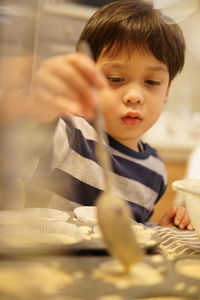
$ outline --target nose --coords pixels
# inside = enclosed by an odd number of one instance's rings
[[[144,100],[143,98],[143,94],[141,88],[135,85],[130,87],[127,87],[127,88],[123,96],[123,102],[125,105],[138,104],[142,104]]]

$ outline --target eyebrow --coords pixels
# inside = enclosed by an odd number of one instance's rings
[[[103,67],[104,66],[108,65],[114,67],[119,67],[123,66],[123,64],[119,62],[105,62],[107,63],[103,63]]]
[[[152,66],[148,67],[149,70],[156,71],[163,71],[168,72],[168,71],[167,67],[160,65],[154,65],[156,66]]]
[[[166,66],[162,65],[155,65],[147,67],[148,70],[153,71],[159,71],[157,72],[161,71],[168,72],[168,70]],[[109,65],[113,67],[119,67],[123,66],[123,64],[119,62],[115,62],[109,63],[111,62],[107,62],[102,65],[104,66]]]

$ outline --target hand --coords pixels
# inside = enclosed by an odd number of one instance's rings
[[[171,209],[167,212],[164,215],[161,219],[159,225],[164,226],[175,226],[181,229],[187,229],[191,231],[195,230],[194,229],[191,223],[189,215],[185,207],[181,206],[179,207],[175,207]]]
[[[50,122],[61,116],[80,115],[88,119],[92,119],[98,100],[98,92],[105,88],[108,88],[106,81],[102,73],[98,71],[93,61],[85,55],[79,52],[68,55],[58,56],[44,60],[37,72],[36,72],[31,93],[28,98],[27,103],[27,114],[34,117],[44,122]]]

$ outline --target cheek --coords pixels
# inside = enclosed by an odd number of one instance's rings
[[[169,84],[166,84],[165,88],[162,94],[163,103],[166,104],[168,100],[169,90]]]
[[[106,127],[114,126],[112,125],[115,124],[116,120],[118,115],[116,110],[110,105],[107,106],[103,108],[105,109],[102,110],[104,118],[106,125]]]
[[[157,121],[161,114],[163,109],[164,103],[165,102],[157,102],[159,103],[154,103],[150,105],[148,110],[149,114],[149,119],[151,123],[152,121],[152,123],[156,121]]]
[[[100,104],[102,111],[106,112],[110,114],[111,112],[117,108],[117,95],[115,91],[108,87],[103,89],[102,89],[100,93]]]

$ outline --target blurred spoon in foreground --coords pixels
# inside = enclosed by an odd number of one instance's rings
[[[96,153],[103,170],[105,185],[105,191],[102,192],[96,201],[98,222],[105,242],[107,244],[109,252],[123,264],[126,272],[129,271],[131,266],[141,260],[143,252],[138,243],[135,234],[131,225],[131,211],[127,203],[113,193],[114,184],[112,174],[111,160],[107,145],[108,143],[106,134],[104,128],[104,122],[101,110],[98,106],[96,109],[96,115],[95,126],[98,136],[98,141],[96,145]],[[84,40],[78,44],[78,50],[92,58],[93,57],[89,46]]]

